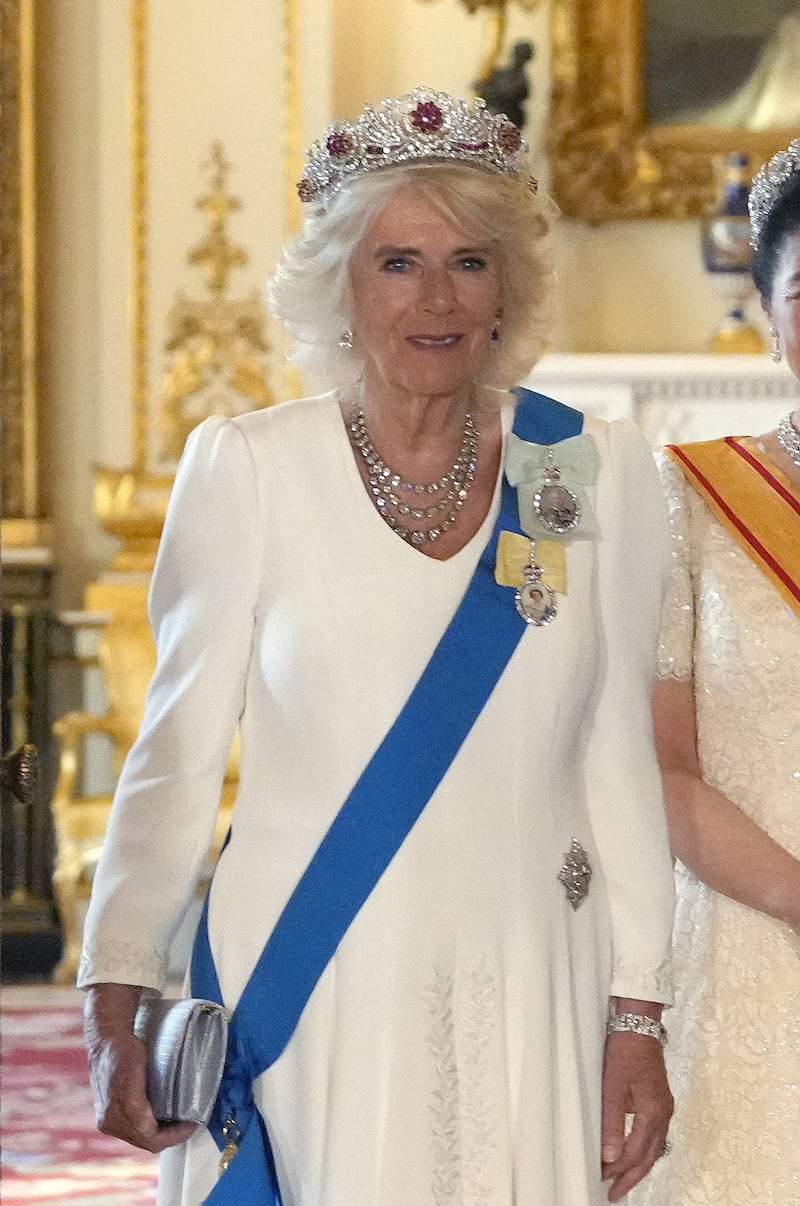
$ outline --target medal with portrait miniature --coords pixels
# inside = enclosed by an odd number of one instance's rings
[[[524,573],[524,580],[515,592],[515,607],[526,623],[536,626],[544,626],[550,624],[557,614],[557,605],[555,593],[543,580],[544,568],[535,560],[535,542],[531,540],[529,561]]]

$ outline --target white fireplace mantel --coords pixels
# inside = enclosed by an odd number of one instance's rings
[[[653,446],[665,443],[707,439],[727,434],[759,434],[775,426],[779,418],[800,401],[800,385],[783,363],[776,365],[765,355],[641,354],[566,354],[547,353],[535,368],[525,384],[573,406],[610,420],[626,416],[636,420]]]

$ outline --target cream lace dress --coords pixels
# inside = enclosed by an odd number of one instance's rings
[[[668,1068],[677,1106],[670,1133],[673,1149],[628,1201],[637,1206],[764,1206],[768,1203],[796,1206],[800,1201],[800,941],[788,927],[709,889],[679,863],[676,870],[678,900],[674,936],[676,1006],[668,1013]],[[660,645],[659,675],[666,678],[695,675],[699,750],[704,777],[796,857],[800,857],[800,622],[769,582],[721,526],[669,456],[657,454],[670,505],[673,572]]]

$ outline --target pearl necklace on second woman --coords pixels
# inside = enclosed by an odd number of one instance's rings
[[[371,499],[381,517],[400,538],[416,547],[438,539],[456,524],[476,475],[479,431],[470,412],[466,413],[464,430],[458,455],[452,467],[438,480],[425,484],[408,481],[383,461],[371,441],[360,402],[355,401],[348,424],[351,442],[361,455],[366,465]]]

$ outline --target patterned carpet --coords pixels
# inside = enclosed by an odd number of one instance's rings
[[[2,1206],[151,1206],[155,1201],[155,1158],[115,1139],[100,1135],[95,1128],[82,1035],[81,1009],[82,995],[76,990],[44,985],[4,988],[2,995],[2,1056],[0,1116],[2,1127]]]

